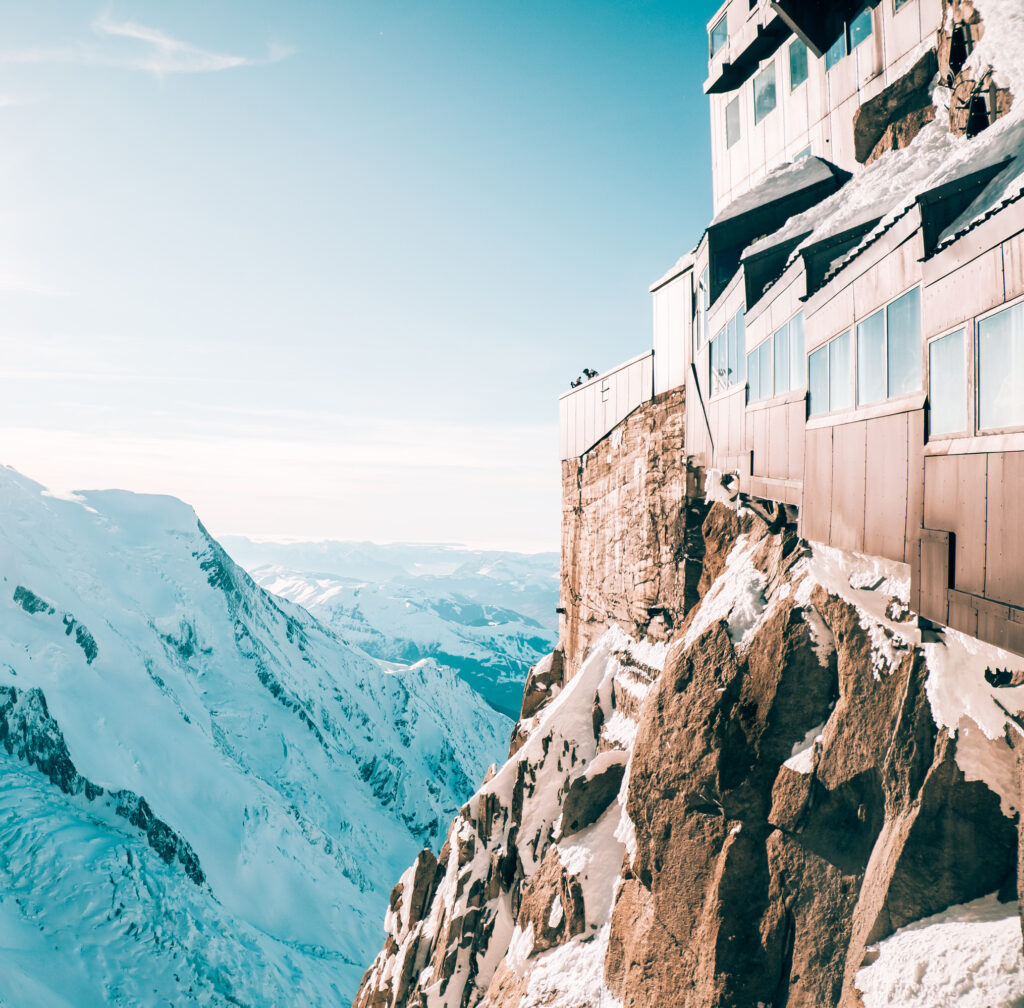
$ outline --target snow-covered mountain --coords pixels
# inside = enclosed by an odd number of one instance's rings
[[[20,1007],[112,1004],[311,1005],[348,1003],[379,942],[379,926],[394,879],[423,846],[436,848],[449,819],[507,745],[509,724],[450,671],[426,660],[408,668],[379,662],[346,643],[302,609],[260,590],[208,534],[191,509],[177,500],[108,490],[59,499],[10,469],[0,468],[0,825],[0,1004]]]
[[[378,658],[405,662],[430,657],[453,668],[496,709],[515,719],[519,714],[523,685],[529,669],[551,650],[557,637],[558,555],[473,551],[453,546],[403,543],[384,545],[362,542],[272,543],[226,535],[222,541],[226,549],[265,589],[304,606],[336,631]]]

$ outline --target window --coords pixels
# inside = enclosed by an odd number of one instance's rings
[[[801,39],[797,39],[789,45],[790,90],[794,90],[808,78],[808,53],[806,45]]]
[[[706,266],[702,273],[699,284],[701,295],[701,337],[704,342],[710,339],[708,314],[710,305],[710,269]]]
[[[851,335],[847,330],[808,356],[808,374],[810,394],[810,415],[815,416],[850,408],[852,399]]]
[[[847,41],[845,27],[839,37],[825,53],[825,59],[826,71],[830,70],[839,63],[841,59],[847,55]]]
[[[713,58],[722,48],[726,43],[728,39],[727,16],[724,14],[712,27],[709,32],[710,48],[710,56]]]
[[[773,363],[772,354],[772,340],[763,341],[758,348],[759,366],[759,378],[758,399],[766,399],[772,397],[773,380],[772,367]]]
[[[858,405],[863,405],[906,394],[921,388],[921,349],[920,288],[913,289],[857,324],[857,349]]]
[[[748,386],[749,392],[748,397],[748,401],[754,401],[760,397],[759,392],[759,347],[746,356]]]
[[[902,8],[908,4],[911,0],[894,0],[893,5],[894,12],[898,12]]]
[[[1024,303],[1018,303],[978,322],[977,354],[979,427],[987,429],[1024,426]]]
[[[790,380],[789,365],[790,357],[789,328],[787,324],[774,334],[774,394],[779,395],[788,391],[790,387]]]
[[[887,373],[888,383],[887,394],[890,398],[918,390],[922,387],[921,360],[920,288],[916,287],[888,305],[886,311]]]
[[[847,409],[852,405],[852,377],[851,344],[850,332],[848,331],[833,339],[829,344],[829,412]]]
[[[799,312],[788,322],[789,332],[791,357],[790,364],[790,386],[792,390],[804,387],[806,383],[805,365],[806,353],[803,313]]]
[[[872,11],[870,7],[866,7],[850,21],[848,29],[849,37],[849,52],[855,50],[857,46],[872,35]]]
[[[859,405],[877,402],[886,399],[885,346],[885,310],[879,310],[857,325],[858,395],[857,400]]]
[[[828,346],[825,345],[808,356],[808,376],[810,399],[810,416],[825,414],[829,411],[828,398]]]
[[[928,348],[929,372],[929,436],[966,432],[967,427],[965,331],[961,329],[931,342]]]
[[[742,308],[712,340],[709,358],[710,370],[710,386],[712,395],[726,390],[743,382],[744,361],[745,325]]]
[[[812,156],[812,149],[810,145],[808,145],[794,156],[791,163],[795,163],[805,158]]]
[[[776,108],[775,66],[774,61],[756,75],[753,82],[754,104],[754,120],[755,124],[759,123]]]
[[[725,112],[726,142],[727,148],[731,148],[741,137],[741,130],[739,100],[738,94],[727,104]]]

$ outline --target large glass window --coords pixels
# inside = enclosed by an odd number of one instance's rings
[[[742,308],[716,336],[712,341],[709,355],[710,373],[710,386],[712,394],[718,393],[743,382],[744,362],[743,355],[745,339],[745,326]]]
[[[748,391],[748,401],[754,401],[760,398],[759,373],[759,350],[756,349],[746,356]]]
[[[986,429],[1022,426],[1024,422],[1024,303],[1020,303],[979,321],[977,349],[978,361],[978,395],[979,427]]]
[[[862,42],[872,34],[872,11],[870,7],[866,7],[849,22],[849,48],[851,52]]]
[[[753,83],[754,105],[754,124],[760,123],[776,106],[775,66],[774,61],[755,75]]]
[[[772,396],[773,381],[772,372],[772,340],[764,340],[758,348],[759,362],[759,399],[766,399]]]
[[[774,392],[776,396],[789,391],[791,386],[789,369],[790,357],[789,326],[786,324],[774,334]]]
[[[894,397],[918,390],[922,387],[921,364],[921,341],[920,288],[914,288],[888,305],[886,309],[888,398]]]
[[[791,388],[796,389],[804,387],[806,383],[805,365],[806,357],[806,351],[804,331],[804,319],[801,311],[790,320],[789,325],[791,358],[790,363]]]
[[[808,51],[805,43],[801,39],[797,39],[790,44],[788,51],[790,75],[790,90],[794,90],[808,78]]]
[[[710,52],[711,57],[714,57],[725,44],[728,38],[727,15],[723,15],[712,27],[709,32]]]
[[[877,402],[886,399],[885,346],[885,310],[879,310],[857,325],[858,395],[857,401],[859,405]]]
[[[726,143],[727,148],[731,148],[741,137],[741,129],[739,99],[739,94],[727,104],[725,111]]]
[[[710,274],[709,267],[706,266],[702,273],[699,284],[701,292],[701,305],[702,309],[701,328],[701,335],[703,340],[706,341],[710,339],[709,325],[708,317],[710,305]]]
[[[810,412],[811,416],[824,414],[829,412],[828,350],[827,344],[808,356],[808,376],[810,399]]]
[[[829,412],[851,408],[852,400],[851,338],[849,331],[833,339],[829,344],[829,375],[828,379],[829,395]]]
[[[965,333],[963,328],[931,342],[928,347],[929,369],[929,405],[930,409],[929,430],[931,436],[965,432],[967,427]]]

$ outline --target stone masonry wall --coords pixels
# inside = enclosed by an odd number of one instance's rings
[[[663,639],[695,603],[702,558],[700,528],[705,512],[703,503],[686,504],[698,495],[699,475],[688,467],[683,445],[684,417],[684,390],[678,389],[659,396],[633,413],[583,457],[562,462],[562,494],[561,645],[564,650],[566,679],[575,675],[590,645],[614,622],[634,638]]]

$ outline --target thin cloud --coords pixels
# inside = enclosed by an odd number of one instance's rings
[[[284,60],[295,53],[293,47],[270,43],[264,56],[246,56],[206,49],[175,37],[161,30],[131,20],[117,21],[103,13],[92,22],[91,28],[98,41],[80,41],[64,46],[3,52],[0,60],[9,63],[65,63],[126,69],[150,73],[158,77],[175,74],[212,73],[236,68],[266,65]]]

